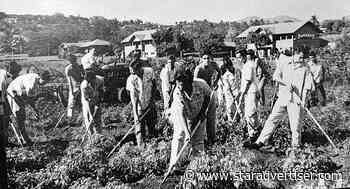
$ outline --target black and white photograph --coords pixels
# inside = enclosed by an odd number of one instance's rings
[[[0,189],[333,189],[350,188],[350,0],[218,0],[214,1],[204,0],[30,0],[0,0]]]

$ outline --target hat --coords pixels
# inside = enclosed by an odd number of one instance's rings
[[[46,70],[40,73],[40,77],[41,79],[46,81],[50,79],[50,75],[49,71]]]

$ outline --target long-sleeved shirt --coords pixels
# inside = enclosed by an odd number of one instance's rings
[[[244,64],[242,69],[241,86],[241,92],[243,93],[246,89],[249,82],[251,83],[249,87],[247,92],[250,93],[254,93],[258,91],[257,81],[256,74],[256,69],[257,65],[255,61],[249,61],[247,60],[245,64]]]
[[[284,83],[286,85],[280,84],[279,90],[278,97],[281,98],[283,103],[294,102],[298,102],[295,100],[301,97],[305,98],[305,97],[307,90],[313,90],[314,86],[311,74],[308,69],[307,67],[300,63],[293,63],[292,62],[278,66],[273,76],[273,79],[280,82]],[[291,95],[288,85],[292,85],[294,87],[295,91]]]

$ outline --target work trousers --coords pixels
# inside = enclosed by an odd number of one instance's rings
[[[157,113],[156,111],[154,102],[150,102],[149,108],[150,110],[148,113],[144,115],[143,119],[138,122],[135,119],[135,125],[136,123],[135,129],[135,133],[138,145],[139,145],[144,142],[143,141],[143,140],[146,135],[146,130],[147,128],[148,136],[151,137],[156,137],[155,126],[157,123]],[[144,110],[139,110],[138,115],[139,113],[139,117],[140,117],[148,110],[146,109]]]
[[[212,94],[212,98],[209,104],[208,108],[206,126],[207,136],[207,140],[208,144],[212,144],[215,142],[216,138],[216,120],[217,102],[218,104],[217,95],[215,91],[213,96]]]
[[[0,115],[0,123],[1,121],[0,128],[0,133],[1,131],[0,136],[1,140],[5,147],[7,146],[8,142],[8,133],[10,117],[7,115]]]
[[[76,99],[80,93],[79,90],[78,90],[74,92],[71,90],[69,90],[68,94],[68,98],[67,113],[67,117],[70,118],[72,117],[73,110],[75,103]]]
[[[9,120],[7,115],[0,115],[1,130],[2,132],[0,135],[0,167],[1,165],[0,174],[0,188],[6,189],[7,187],[8,189],[8,179],[6,161],[6,155],[7,137],[7,130],[8,122]]]
[[[302,115],[301,114],[301,106],[296,103],[288,102],[284,102],[279,98],[276,102],[273,108],[271,113],[268,118],[261,133],[256,142],[257,143],[262,143],[266,144],[268,140],[272,135],[274,131],[276,128],[276,123],[284,117],[286,111],[288,114],[292,135],[292,148],[297,148],[300,146],[301,134],[301,128],[300,123],[299,123]]]
[[[317,83],[316,86],[316,91],[319,91],[321,95],[322,98],[321,103],[323,106],[326,105],[326,93],[324,88],[323,83]]]
[[[96,133],[101,133],[102,122],[101,115],[101,108],[98,108],[95,114],[96,115],[93,115],[95,110],[94,110],[95,105],[86,101],[82,102],[82,110],[84,121],[84,125],[90,136]]]
[[[174,116],[172,120],[173,124],[173,136],[171,146],[171,150],[170,165],[172,165],[176,163],[176,157],[183,146],[185,141],[185,132],[186,126],[181,123],[179,123],[177,116],[183,116],[177,113],[180,113],[178,112],[174,112],[173,111],[172,116]],[[192,120],[187,120],[187,123],[190,128],[190,135],[193,131],[194,132],[192,137],[191,138],[190,144],[192,147],[192,151],[191,155],[195,157],[196,156],[197,156],[203,152],[204,152],[204,140],[206,136],[206,121],[203,121],[195,124]],[[194,131],[194,130],[198,124],[199,125],[195,132]],[[185,151],[183,154],[187,154]]]
[[[258,102],[257,98],[257,94],[254,92],[249,92],[245,95],[244,104],[244,116],[247,124],[248,134],[249,137],[253,137],[254,136],[256,132],[257,116],[257,102]]]
[[[21,142],[26,143],[31,143],[31,141],[25,129],[25,120],[26,118],[25,107],[20,107],[20,109],[13,114],[15,114],[15,118],[19,132],[20,137],[22,136],[24,141]]]

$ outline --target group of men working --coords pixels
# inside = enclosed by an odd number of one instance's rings
[[[223,64],[219,66],[212,59],[210,55],[203,55],[193,74],[190,70],[186,69],[184,65],[175,61],[174,57],[170,57],[168,63],[164,67],[160,75],[162,82],[162,87],[164,103],[167,115],[174,128],[170,165],[174,165],[182,143],[187,140],[191,141],[193,155],[203,152],[206,146],[215,143],[216,117],[216,109],[218,104],[224,104],[226,117],[232,124],[236,120],[233,112],[240,111],[241,105],[244,105],[242,117],[246,123],[247,129],[247,139],[244,143],[244,147],[252,149],[260,149],[267,144],[268,140],[272,135],[276,127],[277,122],[283,118],[286,111],[288,114],[292,135],[292,149],[296,149],[300,147],[302,109],[307,101],[309,94],[317,89],[321,92],[322,100],[321,104],[325,105],[325,94],[323,86],[324,70],[321,64],[317,64],[316,53],[310,53],[309,58],[309,62],[304,52],[296,50],[292,53],[287,51],[282,53],[276,63],[276,69],[273,75],[273,79],[278,85],[278,90],[277,99],[274,103],[272,110],[261,132],[258,133],[257,117],[259,105],[265,105],[265,100],[264,87],[266,84],[267,72],[266,68],[254,51],[250,50],[246,51],[237,51],[234,63],[228,58],[224,58]]]
[[[204,54],[192,73],[183,63],[177,62],[174,56],[170,56],[168,62],[160,72],[161,85],[164,103],[164,114],[173,126],[173,133],[170,165],[176,164],[176,158],[183,143],[189,140],[192,147],[192,155],[197,155],[204,152],[205,148],[215,143],[216,121],[217,106],[224,103],[226,118],[233,124],[236,120],[235,114],[240,113],[247,126],[247,140],[243,143],[246,148],[259,149],[266,145],[276,126],[276,122],[287,112],[292,133],[292,147],[297,149],[300,145],[300,121],[302,117],[301,112],[310,91],[319,89],[323,98],[322,104],[325,105],[325,93],[322,84],[324,71],[321,65],[317,64],[316,55],[311,52],[309,65],[306,61],[306,55],[299,51],[295,51],[291,54],[287,52],[283,53],[279,56],[273,76],[273,80],[277,82],[279,87],[277,100],[260,134],[257,127],[257,118],[258,106],[265,104],[264,86],[265,86],[267,73],[262,62],[252,50],[241,50],[236,52],[236,59],[232,62],[230,58],[225,57],[221,66],[214,62],[212,57],[208,54]],[[66,67],[65,72],[69,86],[67,116],[72,118],[75,101],[80,95],[85,126],[90,136],[100,132],[102,122],[101,118],[100,97],[104,81],[102,76],[97,75],[96,69],[97,63],[93,48],[81,60],[79,65],[75,56],[69,56],[70,64]],[[127,79],[126,88],[129,92],[132,106],[135,128],[135,135],[138,146],[142,147],[145,136],[156,137],[155,126],[157,122],[157,116],[155,104],[157,98],[156,75],[151,65],[147,61],[141,60],[141,51],[135,51],[133,59],[129,65],[130,75]],[[49,73],[46,71],[40,74],[28,73],[17,77],[19,70],[14,69],[15,63],[5,70],[0,70],[1,98],[1,119],[3,123],[8,122],[10,112],[14,115],[24,143],[31,143],[30,139],[26,133],[24,125],[25,117],[24,105],[29,104],[34,107],[34,102],[32,98],[37,92],[39,87],[49,80]],[[243,113],[239,110],[244,103]],[[5,110],[10,107],[11,111]],[[4,134],[8,132],[0,132]]]

